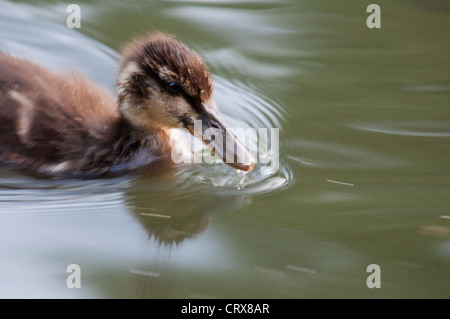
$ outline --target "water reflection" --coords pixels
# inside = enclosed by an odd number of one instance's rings
[[[251,203],[251,198],[247,197],[240,197],[236,198],[224,197],[220,198],[182,194],[176,195],[170,192],[160,191],[143,192],[140,196],[131,196],[127,202],[128,206],[136,218],[144,228],[150,237],[154,239],[161,244],[177,244],[187,239],[194,239],[211,224],[215,215],[231,211],[235,211]]]
[[[251,198],[247,196],[223,196],[218,198],[212,195],[219,189],[210,189],[210,196],[184,191],[176,187],[176,183],[168,177],[159,177],[153,176],[151,180],[147,179],[138,179],[134,176],[128,176],[97,180],[44,180],[17,174],[9,171],[0,171],[0,203],[1,211],[0,216],[3,222],[16,222],[31,221],[35,219],[42,221],[49,217],[77,216],[85,214],[99,214],[103,216],[126,218],[132,216],[141,224],[149,238],[154,238],[161,244],[175,244],[189,238],[194,238],[208,227],[211,223],[215,214],[237,210],[251,203]]]

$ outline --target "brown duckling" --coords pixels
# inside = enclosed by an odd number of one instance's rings
[[[161,163],[171,165],[171,154],[174,138],[171,134],[172,128],[186,128],[193,134],[200,136],[208,127],[222,131],[225,142],[227,128],[221,119],[212,97],[213,89],[212,79],[205,65],[198,55],[177,39],[164,33],[156,32],[135,39],[125,47],[116,84],[116,97],[112,96],[79,72],[66,76],[46,69],[31,62],[0,53],[0,163],[14,168],[23,169],[56,176],[94,176],[152,166]],[[232,144],[214,145],[214,141],[208,141],[209,147],[215,147],[216,153],[225,161],[225,152],[242,150],[243,146],[235,137]],[[236,169],[251,171],[255,162],[246,150],[245,161],[238,161],[235,154],[233,163],[226,163]],[[201,133],[194,130],[195,120],[202,120]]]

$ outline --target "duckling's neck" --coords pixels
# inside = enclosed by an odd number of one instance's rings
[[[127,118],[122,115],[118,120],[114,130],[115,134],[112,134],[112,150],[113,156],[116,160],[114,164],[121,166],[125,165],[126,167],[131,169],[146,165],[158,160],[164,160],[170,155],[169,134],[165,129],[151,126],[145,127],[137,126],[130,122]]]

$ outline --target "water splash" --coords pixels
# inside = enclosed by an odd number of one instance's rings
[[[247,174],[247,172],[240,170],[236,170],[237,175],[238,179],[237,188],[239,190],[243,189],[245,186],[245,178]]]

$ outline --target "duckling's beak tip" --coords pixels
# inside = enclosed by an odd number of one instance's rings
[[[247,173],[252,171],[255,165],[255,161],[252,159],[248,164],[240,163],[225,163],[228,165],[236,169],[236,170],[240,170],[245,172]]]
[[[255,165],[255,162],[252,161],[250,164],[248,164],[244,170],[246,173],[247,171],[247,173],[252,171]]]

